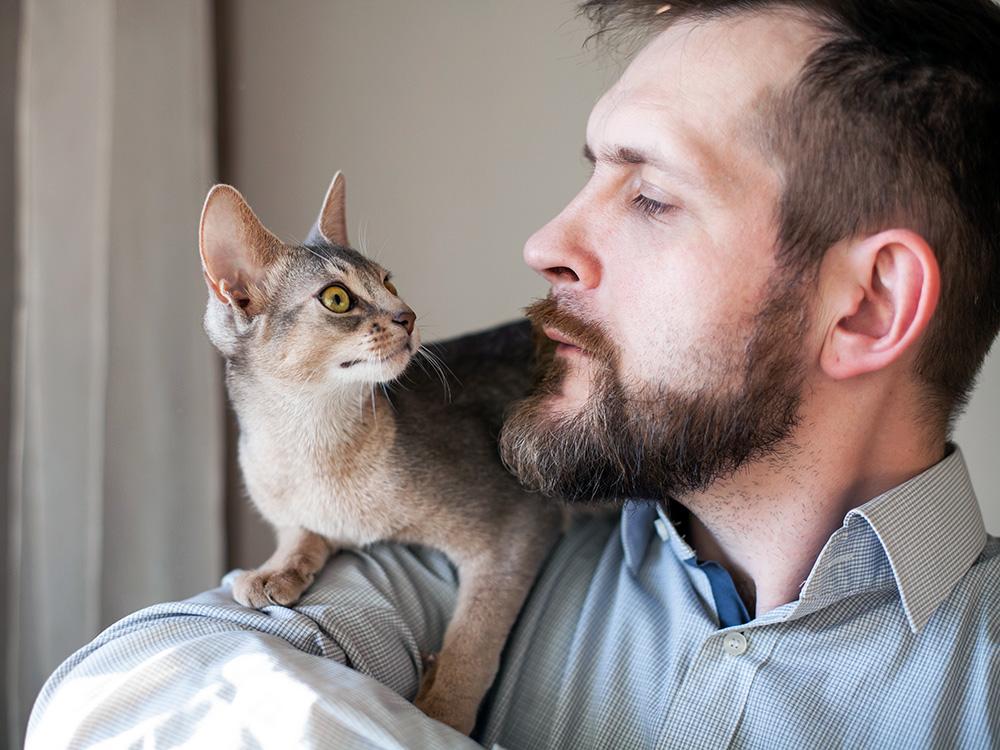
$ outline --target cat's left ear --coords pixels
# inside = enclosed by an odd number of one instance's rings
[[[200,255],[207,284],[219,300],[252,315],[262,307],[261,286],[267,268],[276,258],[282,247],[280,240],[265,228],[240,193],[230,185],[216,185],[208,192],[201,216],[199,232]]]
[[[342,172],[338,171],[334,176],[326,194],[320,213],[307,238],[307,242],[325,241],[329,244],[347,247],[349,243],[347,234],[346,211],[346,182]]]

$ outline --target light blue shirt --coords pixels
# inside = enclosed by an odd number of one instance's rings
[[[593,518],[578,522],[553,550],[509,640],[498,679],[481,710],[476,739],[507,748],[828,748],[1000,747],[1000,540],[987,536],[961,453],[957,448],[937,466],[849,512],[823,548],[796,600],[742,624],[720,627],[718,604],[727,597],[725,586],[694,560],[694,552],[653,504],[629,504],[618,523]],[[243,609],[221,587],[183,602],[150,607],[119,622],[67,660],[44,686],[29,725],[28,749],[84,745],[110,739],[112,744],[290,747],[475,747],[468,739],[425,717],[408,703],[419,685],[421,653],[436,649],[454,601],[454,571],[437,553],[383,545],[364,553],[339,554],[296,608]]]

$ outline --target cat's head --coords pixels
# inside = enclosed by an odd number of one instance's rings
[[[204,323],[210,339],[226,358],[259,374],[293,383],[337,384],[386,382],[400,376],[420,344],[414,313],[399,296],[386,270],[348,246],[345,215],[345,181],[339,171],[332,180],[314,229],[305,245],[285,245],[264,227],[237,189],[218,184],[209,191],[202,213],[199,234],[200,254],[209,297]]]

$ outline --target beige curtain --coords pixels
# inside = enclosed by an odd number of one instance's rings
[[[206,298],[197,255],[196,228],[203,196],[214,178],[214,97],[210,5],[204,1],[120,0],[22,0],[17,110],[17,281],[8,554],[8,605],[6,634],[7,742],[17,748],[34,699],[45,678],[63,659],[120,616],[155,601],[186,596],[216,584],[223,569],[223,407],[218,364],[199,322]]]

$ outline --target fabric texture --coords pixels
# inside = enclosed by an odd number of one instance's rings
[[[618,522],[591,518],[576,523],[552,552],[508,642],[500,675],[483,706],[475,737],[486,745],[507,748],[674,748],[936,747],[987,748],[1000,746],[1000,540],[987,536],[959,449],[914,479],[850,511],[824,547],[796,600],[741,625],[721,628],[711,581],[701,566],[688,564],[694,552],[652,504],[629,503]],[[79,747],[105,740],[112,746],[149,741],[153,747],[475,747],[474,742],[425,717],[408,703],[419,685],[422,653],[436,649],[454,601],[455,574],[443,557],[430,551],[381,544],[364,553],[340,554],[297,606],[253,611],[234,604],[225,585],[183,602],[154,606],[124,619],[65,662],[46,684],[32,715],[27,748]]]

